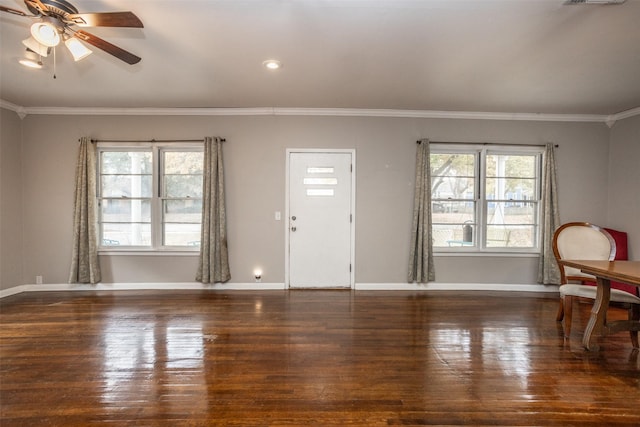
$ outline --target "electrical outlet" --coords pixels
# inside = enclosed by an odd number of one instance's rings
[[[43,283],[43,276],[39,275],[37,275],[36,278],[36,284],[40,285],[41,284]]]

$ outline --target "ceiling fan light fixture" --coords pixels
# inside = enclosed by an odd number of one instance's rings
[[[69,37],[69,38],[65,40],[65,45],[72,55],[76,62],[90,55],[93,52],[83,44],[77,38],[73,37]]]
[[[42,62],[38,61],[31,60],[31,59],[24,58],[19,60],[19,63],[24,66],[29,68],[38,69],[42,69],[43,65]]]
[[[57,46],[60,42],[60,35],[58,29],[55,25],[48,21],[42,21],[34,23],[31,27],[31,33],[34,39],[39,43],[45,46],[49,47],[53,47]]]
[[[23,45],[27,47],[30,50],[34,52],[43,57],[47,57],[51,50],[51,47],[45,46],[36,41],[32,36],[22,41]]]
[[[22,65],[29,68],[38,69],[42,69],[43,65],[36,53],[28,48],[27,48],[25,52],[25,57],[17,61]]]

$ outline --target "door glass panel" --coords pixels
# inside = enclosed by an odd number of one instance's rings
[[[307,189],[306,192],[307,196],[334,196],[334,190],[332,189]]]
[[[339,183],[338,182],[337,178],[304,178],[303,183],[306,185],[336,185]]]
[[[334,168],[332,167],[308,167],[307,169],[307,173],[310,174],[329,174],[334,173]]]

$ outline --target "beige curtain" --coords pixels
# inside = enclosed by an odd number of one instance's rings
[[[408,281],[422,283],[435,280],[435,271],[433,261],[433,250],[431,218],[431,181],[429,141],[425,139],[418,142],[417,149],[413,223],[411,237],[410,256],[408,274]]]
[[[97,226],[96,185],[96,151],[95,146],[88,137],[81,137],[76,169],[76,175],[73,230],[73,242],[72,259],[69,279],[69,283],[87,283],[94,284],[101,281],[101,273],[98,258]]]
[[[226,229],[226,219],[224,185],[224,177],[222,151],[222,139],[206,137],[204,143],[203,213],[202,218],[200,257],[196,280],[204,283],[227,282],[231,277],[229,268]]]
[[[547,284],[560,284],[560,273],[553,253],[552,244],[554,232],[560,226],[558,196],[556,176],[555,151],[553,144],[547,143],[545,151],[545,159],[542,176],[542,196],[541,240],[541,251],[539,260],[538,277],[538,283]]]

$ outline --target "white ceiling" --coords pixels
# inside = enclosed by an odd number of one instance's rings
[[[25,53],[21,40],[28,36],[31,19],[0,12],[0,99],[20,107],[185,108],[287,107],[292,108],[344,108],[559,114],[587,114],[610,115],[640,107],[640,0],[628,0],[622,5],[566,5],[560,0],[105,0],[71,0],[80,12],[132,11],[144,22],[144,29],[114,28],[86,28],[90,32],[143,58],[133,67],[93,47],[94,54],[76,64],[64,47],[57,49],[55,75],[52,55],[45,59],[45,70],[28,70],[16,62]],[[276,72],[266,70],[261,62],[272,57],[281,61],[284,67]],[[0,0],[3,6],[27,11],[22,0]]]

